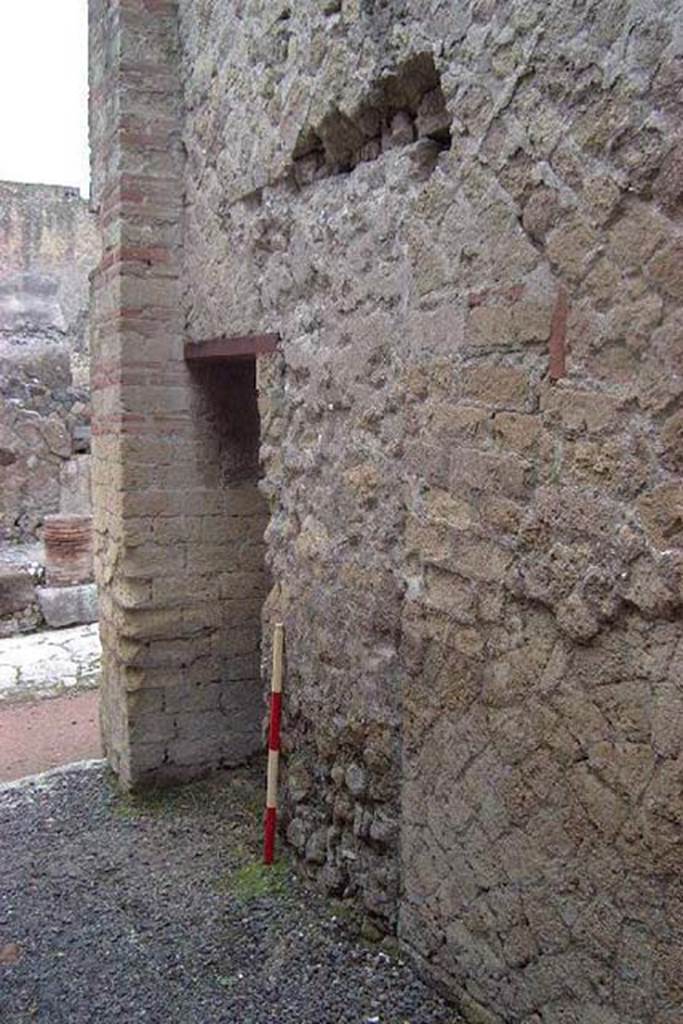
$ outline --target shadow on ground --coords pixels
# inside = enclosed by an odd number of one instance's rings
[[[262,791],[260,767],[235,771],[208,781],[136,800],[120,796],[102,765],[90,765],[0,789],[0,846],[3,852],[0,885],[0,1021],[4,1024],[273,1024],[338,1024],[456,1024],[458,1016],[414,976],[408,965],[375,946],[362,945],[348,916],[299,881],[286,862],[265,870],[259,863]]]

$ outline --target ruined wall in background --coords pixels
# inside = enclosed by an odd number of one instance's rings
[[[97,261],[99,250],[94,220],[78,190],[66,187],[0,182],[0,541],[29,542],[37,539],[44,515],[60,510],[60,474],[71,456],[89,449],[90,396],[89,391],[88,331],[89,274]]]
[[[376,924],[392,925],[427,970],[456,993],[469,1020],[553,1024],[675,1024],[681,1011],[683,730],[681,588],[683,521],[681,473],[681,84],[680,2],[451,2],[339,0],[290,4],[180,0],[187,163],[183,285],[190,336],[280,330],[283,356],[260,371],[265,488],[271,503],[267,558],[275,580],[264,622],[281,617],[287,628],[288,665],[285,732],[288,839],[331,892],[358,894]]]

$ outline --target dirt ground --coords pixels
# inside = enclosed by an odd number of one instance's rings
[[[349,903],[332,903],[306,887],[283,860],[268,870],[260,862],[263,765],[257,765],[180,789],[149,794],[143,801],[122,797],[102,764],[75,768],[0,787],[0,1021],[4,1024],[324,1024],[457,1024],[458,1015],[415,976],[408,964],[395,955],[392,945],[363,944]]]
[[[0,704],[0,783],[15,780],[73,762],[101,758],[102,752],[98,720],[98,690],[87,691],[36,701]]]

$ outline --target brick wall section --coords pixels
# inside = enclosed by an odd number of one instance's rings
[[[280,329],[283,354],[261,372],[264,484],[273,502],[267,552],[275,583],[265,613],[286,623],[288,662],[284,731],[287,835],[305,865],[330,891],[359,898],[375,924],[392,927],[429,972],[456,992],[469,1021],[535,1024],[678,1024],[682,994],[681,780],[683,771],[681,421],[681,271],[680,2],[518,0],[256,3],[180,0],[187,198],[183,298],[192,337]],[[430,60],[439,73],[452,133],[450,151],[424,133],[426,89],[435,96]]]
[[[258,438],[253,371],[192,376],[183,362],[184,320],[178,284],[182,258],[182,183],[175,4],[161,0],[92,0],[90,9],[93,178],[103,244],[102,259],[94,281],[93,373],[96,561],[101,600],[103,655],[102,722],[107,755],[125,785],[140,785],[163,778],[186,778],[222,764],[242,761],[258,744],[261,701],[258,674],[259,608],[263,589],[262,545],[263,511],[255,483]],[[249,428],[235,427],[235,409],[247,405]]]

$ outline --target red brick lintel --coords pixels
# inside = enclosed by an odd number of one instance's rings
[[[275,333],[257,335],[223,336],[200,342],[186,342],[184,350],[185,360],[192,364],[215,363],[224,363],[270,353],[276,351],[280,338],[279,334]]]

